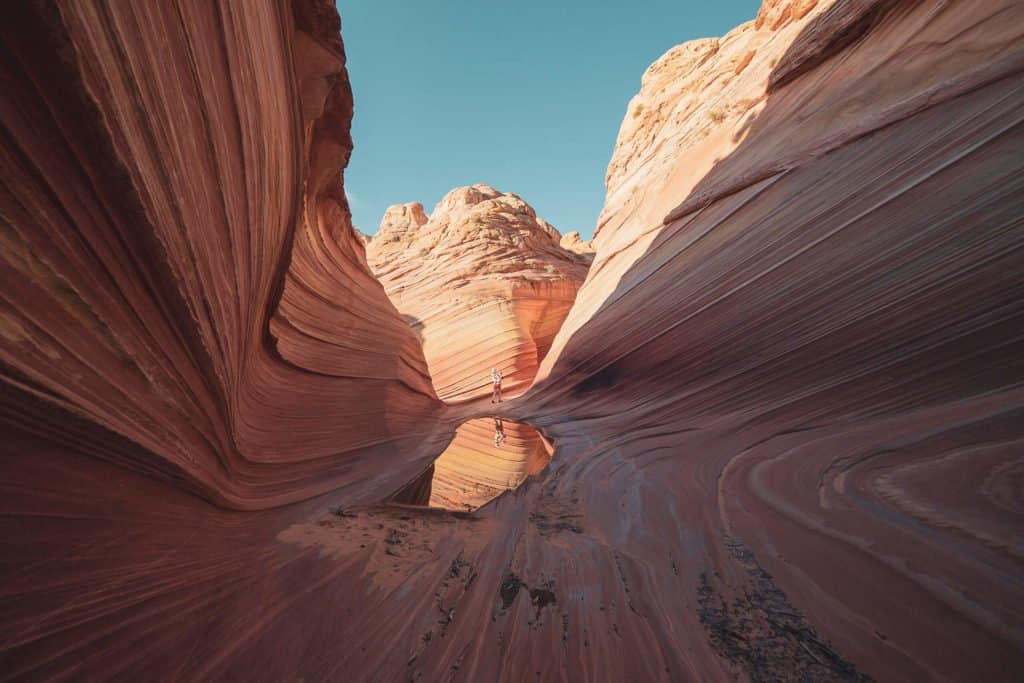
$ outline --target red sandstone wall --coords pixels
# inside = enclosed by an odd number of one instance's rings
[[[594,265],[528,394],[502,410],[540,425],[558,447],[547,470],[470,516],[412,515],[371,505],[420,473],[471,410],[441,410],[413,335],[367,272],[335,174],[348,152],[349,98],[333,9],[327,3],[246,3],[58,3],[58,10],[11,3],[0,26],[4,78],[0,274],[0,671],[9,679],[352,680],[729,680],[742,679],[1015,680],[1024,668],[1019,482],[1022,434],[1021,139],[1024,16],[1014,2],[775,2],[717,44],[671,51],[646,78],[614,152]],[[675,69],[697,52],[699,65]]]

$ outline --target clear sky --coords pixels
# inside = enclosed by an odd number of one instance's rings
[[[627,104],[648,65],[672,46],[695,38],[719,36],[756,15],[760,0],[431,0],[338,0],[355,104],[353,127],[354,148],[345,183],[357,229],[375,234],[385,208],[392,204],[420,201],[428,212],[451,188],[482,182],[519,195],[564,234],[577,229],[588,240],[604,201],[604,175]]]

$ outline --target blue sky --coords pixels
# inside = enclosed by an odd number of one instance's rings
[[[340,0],[338,4],[355,102],[353,133],[355,148],[345,179],[356,228],[374,234],[387,205],[420,200],[429,212],[450,188],[482,182],[519,195],[562,232],[580,231],[586,240],[591,236],[604,199],[604,175],[628,101],[639,88],[640,77],[650,63],[672,46],[696,38],[720,35],[755,16],[760,0],[640,0],[630,3],[601,0]]]

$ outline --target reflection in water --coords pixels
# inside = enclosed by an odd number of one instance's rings
[[[500,447],[501,445],[506,439],[503,428],[503,422],[501,418],[495,418],[494,421],[495,425],[494,442],[495,447]]]
[[[551,459],[549,447],[535,429],[525,424],[504,421],[500,418],[482,418],[468,421],[459,427],[453,441],[429,469],[393,497],[394,502],[462,510],[476,509],[506,490],[516,488],[529,476],[539,473]]]

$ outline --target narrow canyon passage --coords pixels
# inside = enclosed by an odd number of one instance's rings
[[[368,263],[393,303],[418,336],[437,396],[449,404],[467,403],[491,394],[490,372],[493,367],[502,373],[505,396],[520,395],[530,386],[585,278],[593,253],[588,244],[565,238],[522,198],[483,184],[453,189],[442,198],[428,218],[419,202],[388,207],[375,237],[365,238]]]
[[[625,113],[606,173],[606,201],[591,245],[561,234],[511,189],[478,184],[452,189],[428,215],[416,201],[389,207],[374,238],[354,231],[344,186],[353,108],[339,15],[328,0],[114,2],[7,3],[0,38],[5,93],[0,112],[0,680],[519,681],[1021,680],[1024,669],[1024,207],[1024,5],[1010,0],[766,0],[754,19],[723,35],[674,46],[647,69]],[[492,367],[504,374],[505,402],[489,403]]]

